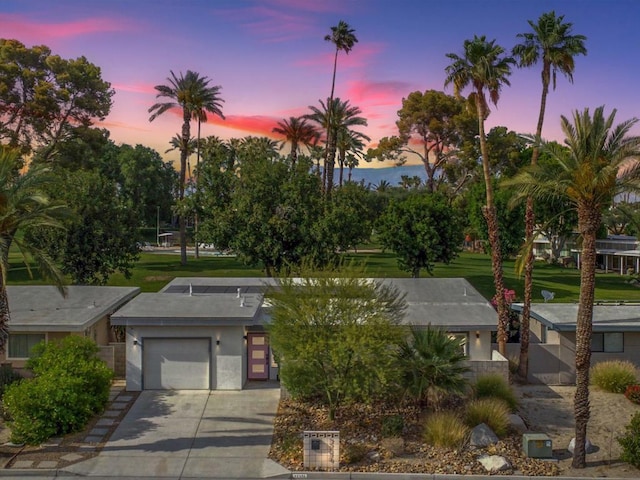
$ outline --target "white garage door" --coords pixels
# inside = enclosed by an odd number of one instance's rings
[[[170,338],[148,338],[143,341],[143,389],[210,389],[210,339],[205,338],[174,339]]]

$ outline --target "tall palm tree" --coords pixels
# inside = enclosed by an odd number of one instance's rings
[[[202,77],[196,72],[187,69],[186,75],[181,73],[179,77],[170,71],[171,76],[167,79],[168,85],[159,85],[155,86],[157,93],[156,98],[164,98],[168,101],[156,103],[149,108],[148,112],[153,114],[149,117],[150,122],[167,111],[175,108],[182,110],[183,120],[181,138],[186,141],[191,138],[190,125],[191,118],[201,121],[206,121],[208,112],[222,116],[220,103],[223,101],[218,97],[220,86],[209,86],[210,80],[206,77]],[[185,188],[187,156],[187,149],[180,150],[179,200],[183,200]],[[181,264],[185,266],[187,262],[186,247],[186,224],[184,214],[179,216],[180,228]]]
[[[333,70],[331,91],[327,106],[331,108],[334,104],[335,80],[336,76],[338,55],[340,51],[344,51],[347,55],[358,41],[354,31],[349,24],[340,19],[338,25],[331,27],[331,33],[324,37],[325,41],[331,42],[335,47],[334,63]],[[335,156],[335,150],[327,149],[325,153],[325,164],[333,164]],[[332,132],[327,129],[327,144],[335,143],[331,138]],[[330,109],[329,114],[329,120],[331,121],[332,112]]]
[[[530,67],[541,62],[542,66],[541,78],[542,82],[542,92],[538,119],[535,136],[536,140],[532,153],[531,164],[536,166],[539,155],[538,143],[541,138],[547,100],[550,84],[555,91],[557,73],[560,72],[573,84],[574,57],[578,55],[586,55],[585,41],[587,37],[572,34],[572,23],[564,23],[564,16],[556,16],[555,12],[551,11],[541,15],[536,23],[528,21],[532,31],[516,35],[524,40],[512,49],[512,54],[518,61],[519,67]],[[526,255],[524,270],[524,294],[520,335],[520,341],[519,374],[526,379],[528,374],[529,327],[532,294],[534,261],[533,250],[529,249]],[[528,198],[526,203],[525,224],[525,237],[526,245],[532,245],[535,225],[535,218],[533,208],[533,199]]]
[[[325,158],[325,164],[323,172],[323,183],[325,186],[325,194],[329,199],[333,185],[335,157],[337,147],[337,142],[338,132],[344,128],[349,129],[355,126],[367,126],[367,120],[360,116],[362,112],[359,107],[350,105],[348,100],[343,102],[340,98],[335,98],[331,103],[324,104],[320,99],[321,108],[313,106],[309,107],[312,112],[304,117],[317,123],[326,133],[328,154]]]
[[[596,234],[602,224],[602,211],[611,206],[614,196],[622,191],[638,190],[640,186],[640,137],[627,135],[638,119],[628,120],[614,127],[615,109],[608,117],[604,117],[604,107],[598,107],[591,118],[589,110],[573,112],[573,124],[567,117],[561,116],[562,130],[565,136],[566,149],[554,143],[540,142],[540,149],[549,156],[549,165],[531,165],[504,184],[516,188],[515,201],[529,197],[536,199],[561,199],[568,202],[578,214],[578,231],[582,238],[580,291],[577,317],[575,361],[576,375],[576,389],[574,401],[576,447],[574,452],[573,467],[581,468],[585,467],[585,445],[587,424],[590,416],[589,399],[589,378],[596,261]]]
[[[291,117],[278,122],[276,127],[273,128],[273,132],[282,135],[286,140],[282,142],[283,146],[286,141],[291,142],[291,150],[290,157],[292,170],[295,170],[295,166],[297,161],[297,155],[300,144],[309,147],[319,135],[319,133],[314,126],[308,123],[306,118],[302,117]]]
[[[495,43],[495,40],[487,41],[485,36],[474,36],[474,40],[465,40],[463,56],[451,53],[446,56],[453,61],[446,69],[447,78],[444,85],[453,84],[456,96],[470,84],[473,90],[468,99],[475,107],[477,112],[483,171],[486,191],[486,204],[483,209],[483,214],[487,223],[488,235],[492,253],[492,265],[498,313],[498,349],[501,354],[505,356],[509,315],[508,308],[504,295],[504,285],[499,233],[499,228],[494,200],[492,181],[484,123],[490,111],[487,100],[487,93],[493,105],[497,105],[503,85],[510,85],[508,78],[511,73],[511,67],[515,62],[513,58],[504,55],[504,49]]]
[[[64,278],[57,267],[45,252],[29,241],[29,235],[25,235],[26,232],[48,227],[63,228],[59,220],[67,213],[67,209],[61,204],[51,202],[43,189],[51,180],[46,169],[41,166],[31,168],[24,174],[19,173],[20,162],[16,154],[3,148],[0,152],[0,351],[4,351],[8,334],[8,325],[10,321],[10,313],[6,288],[9,265],[9,252],[13,244],[20,253],[28,270],[32,260],[36,262],[42,276],[54,282],[64,294]]]

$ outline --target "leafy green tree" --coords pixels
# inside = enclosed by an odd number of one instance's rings
[[[67,60],[55,55],[45,45],[28,48],[17,40],[0,39],[0,91],[0,140],[28,155],[34,148],[44,149],[42,155],[47,158],[54,154],[59,142],[74,137],[76,129],[89,127],[96,119],[103,120],[111,110],[113,92],[110,84],[102,79],[100,68],[92,64],[84,57]]]
[[[372,193],[360,184],[349,182],[341,187],[336,189],[331,204],[326,207],[325,213],[326,229],[334,238],[334,242],[337,247],[344,251],[351,249],[355,249],[357,245],[370,239],[374,223],[377,217],[375,206]]]
[[[377,227],[378,237],[384,247],[392,250],[397,254],[399,268],[410,273],[415,278],[419,277],[421,269],[426,269],[429,274],[433,274],[434,262],[441,262],[448,263],[456,257],[463,240],[462,234],[461,223],[456,213],[441,195],[417,191],[400,200],[392,200],[390,204],[379,220]]]
[[[542,90],[540,106],[535,136],[538,142],[542,137],[542,132],[548,92],[551,84],[555,90],[557,72],[561,73],[572,83],[575,64],[573,59],[579,55],[586,55],[585,36],[572,34],[572,23],[564,22],[564,16],[557,16],[552,10],[541,15],[536,23],[528,21],[532,31],[516,35],[524,41],[515,46],[512,51],[513,56],[517,59],[520,67],[530,67],[541,62],[542,66],[541,78],[542,82]],[[519,373],[523,378],[527,377],[528,365],[529,331],[530,311],[532,298],[534,258],[532,249],[526,255],[524,270],[524,294],[521,331],[521,348],[519,360]],[[525,240],[528,244],[532,244],[536,220],[534,208],[532,199],[528,199],[526,207],[525,228]],[[535,143],[530,164],[535,165],[539,157],[539,147]]]
[[[399,363],[401,372],[401,388],[415,401],[422,402],[427,400],[435,394],[464,393],[468,386],[468,382],[464,375],[469,371],[469,367],[464,363],[466,359],[460,339],[450,336],[444,331],[429,326],[425,328],[411,327],[411,336],[402,343],[399,353]]]
[[[362,157],[362,151],[364,147],[364,142],[372,140],[368,136],[360,132],[348,129],[344,126],[337,131],[337,136],[336,145],[338,153],[339,177],[338,185],[343,186],[343,177],[344,167],[348,165],[349,171],[349,179],[350,181],[352,169],[358,164],[358,158]]]
[[[221,86],[209,86],[210,79],[188,69],[185,75],[176,76],[172,70],[171,75],[167,80],[168,85],[159,85],[155,86],[157,93],[156,97],[168,99],[164,102],[158,102],[151,106],[148,111],[151,115],[148,121],[152,121],[172,108],[177,108],[181,110],[183,115],[182,129],[180,138],[185,142],[191,138],[190,123],[192,118],[198,120],[198,125],[207,119],[207,112],[222,116],[221,107],[222,99],[218,96]],[[180,202],[184,199],[188,151],[185,147],[180,149],[180,164],[178,198]],[[179,217],[181,256],[181,264],[186,266],[187,260],[186,218],[183,211]]]
[[[469,115],[463,101],[440,91],[428,90],[424,92],[414,91],[402,100],[402,107],[398,112],[398,119],[396,123],[399,133],[397,137],[388,137],[381,139],[377,148],[369,150],[369,156],[384,160],[393,160],[399,164],[405,163],[407,153],[417,156],[423,163],[427,177],[426,186],[430,192],[436,192],[438,185],[446,178],[440,174],[445,165],[452,158],[452,152],[461,142],[462,133],[459,128],[459,120],[462,116]],[[417,142],[420,148],[412,147]]]
[[[320,135],[314,126],[308,123],[304,117],[290,117],[278,122],[276,127],[274,127],[272,131],[283,136],[285,140],[281,143],[290,142],[291,146],[290,156],[292,169],[295,169],[299,147],[311,145]]]
[[[9,266],[9,253],[13,246],[20,254],[27,268],[30,269],[30,263],[34,261],[43,277],[52,281],[63,291],[64,280],[59,270],[45,251],[32,242],[26,233],[44,228],[63,229],[60,219],[66,214],[66,207],[53,201],[46,195],[45,190],[52,180],[47,170],[41,167],[34,167],[21,174],[19,170],[20,160],[15,152],[2,147],[0,151],[0,351],[4,351],[8,334],[8,325],[11,318],[6,289]]]
[[[304,277],[299,282],[290,278],[281,278],[278,286],[268,294],[272,306],[271,321],[268,328],[271,346],[280,360],[280,372],[282,381],[294,397],[317,398],[329,406],[331,418],[342,403],[349,401],[368,401],[386,391],[397,378],[393,367],[396,357],[396,349],[404,335],[404,330],[399,326],[406,307],[404,299],[394,287],[343,273],[326,272],[322,274]]]
[[[628,135],[637,122],[635,118],[614,126],[616,110],[605,118],[604,107],[598,107],[591,116],[589,109],[574,112],[572,120],[561,116],[561,125],[568,149],[558,148],[558,144],[543,142],[539,145],[542,151],[549,155],[550,163],[544,166],[540,164],[532,165],[505,183],[518,190],[517,200],[531,196],[534,200],[538,198],[561,198],[567,201],[578,214],[578,231],[582,239],[580,282],[580,295],[577,315],[575,360],[576,364],[576,390],[574,399],[576,438],[573,464],[575,468],[585,468],[585,445],[587,425],[590,417],[589,396],[589,377],[596,264],[596,236],[602,224],[602,212],[611,205],[616,194],[640,187],[639,173],[640,167],[640,137]]]
[[[483,211],[487,224],[492,256],[492,267],[497,298],[498,318],[498,348],[500,353],[505,355],[509,321],[509,311],[504,298],[504,282],[499,232],[494,197],[487,142],[484,125],[490,112],[487,97],[487,93],[492,103],[497,104],[502,87],[510,84],[508,78],[511,73],[511,65],[515,62],[513,58],[504,55],[504,49],[495,43],[495,39],[488,42],[485,36],[474,36],[474,40],[465,40],[463,56],[452,53],[446,55],[452,62],[446,69],[447,78],[444,85],[453,84],[456,96],[467,86],[472,86],[472,92],[468,98],[476,108],[486,195],[486,205]]]

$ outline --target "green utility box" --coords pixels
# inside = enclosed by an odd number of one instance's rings
[[[525,433],[523,436],[523,448],[525,455],[529,458],[552,458],[552,441],[548,435],[541,433]]]

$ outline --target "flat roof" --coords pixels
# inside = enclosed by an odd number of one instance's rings
[[[592,323],[594,332],[609,332],[640,331],[640,304],[604,304],[602,305],[594,305]],[[576,331],[578,303],[540,303],[531,305],[531,316],[553,330],[562,331]],[[514,304],[512,308],[520,313],[523,304]]]
[[[277,285],[277,279],[260,277],[185,277],[174,279],[158,293],[142,294],[111,317],[112,325],[167,325],[171,322],[176,325],[241,325],[260,324],[269,318],[262,311],[262,295],[268,286]],[[403,323],[412,325],[441,327],[450,331],[497,330],[497,313],[487,300],[463,278],[390,278],[373,280],[396,287],[405,297],[407,308]],[[245,299],[245,306],[240,308],[237,293],[238,288]]]
[[[110,314],[137,295],[141,289],[136,287],[76,286],[67,286],[67,296],[63,297],[55,286],[10,286],[7,289],[10,312],[9,331],[28,332],[80,332],[91,326],[103,317]]]

